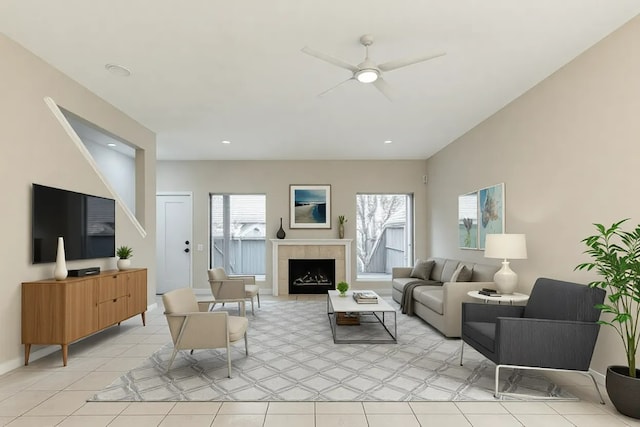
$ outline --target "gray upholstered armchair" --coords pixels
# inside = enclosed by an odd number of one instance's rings
[[[599,330],[598,320],[600,311],[593,306],[604,301],[605,294],[604,290],[573,283],[539,277],[534,285],[531,295],[526,306],[511,306],[490,304],[462,303],[462,347],[467,343],[496,364],[495,381],[495,398],[501,397],[498,388],[500,368],[535,369],[554,371],[575,371],[590,376],[600,397],[601,403],[604,403],[595,379],[588,370]],[[460,358],[461,366],[463,361],[463,347]]]

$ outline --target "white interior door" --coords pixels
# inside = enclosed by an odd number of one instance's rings
[[[161,294],[178,288],[191,287],[192,243],[192,198],[190,194],[157,194],[157,215],[157,294]]]

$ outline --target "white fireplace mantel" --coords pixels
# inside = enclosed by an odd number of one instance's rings
[[[352,239],[270,239],[272,243],[272,291],[274,296],[279,295],[278,285],[279,281],[279,247],[284,246],[344,246],[345,264],[345,275],[348,281],[351,276],[351,247]]]

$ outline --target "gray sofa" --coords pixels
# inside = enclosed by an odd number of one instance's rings
[[[447,337],[461,337],[461,308],[462,302],[470,302],[474,300],[466,294],[472,290],[479,290],[485,287],[494,289],[493,276],[499,270],[498,266],[479,264],[450,259],[436,258],[431,258],[427,261],[434,260],[434,265],[427,279],[411,277],[413,267],[396,267],[392,269],[392,298],[402,305],[405,289],[412,294],[404,300],[409,304],[404,304],[403,311],[410,315],[415,314],[434,327]],[[458,269],[461,263],[472,273],[468,281],[450,282],[451,278]]]

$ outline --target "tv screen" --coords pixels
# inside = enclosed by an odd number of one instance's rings
[[[45,186],[33,183],[32,223],[32,235],[33,263],[43,263],[54,262],[56,257],[58,236],[64,238],[66,260],[74,260],[111,257],[115,257],[115,200]]]

